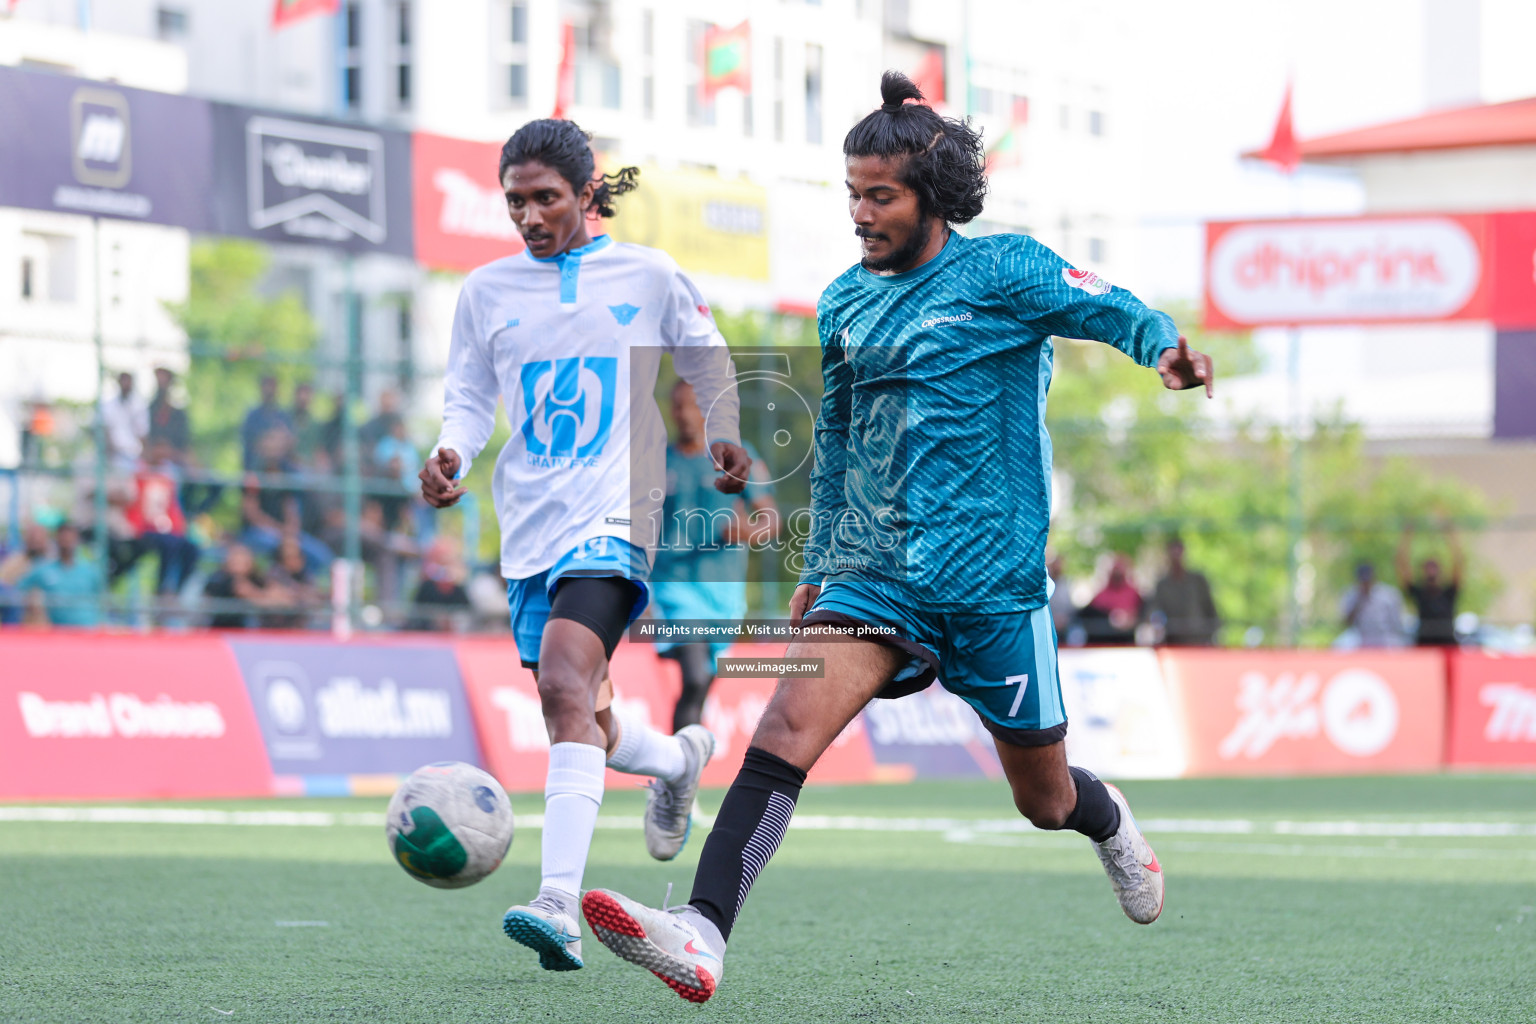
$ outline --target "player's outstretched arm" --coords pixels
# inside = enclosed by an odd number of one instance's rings
[[[1209,355],[1190,349],[1184,336],[1179,335],[1177,347],[1163,350],[1156,368],[1168,390],[1185,390],[1204,386],[1208,398],[1213,397],[1214,377],[1214,363]]]
[[[716,441],[711,446],[711,455],[715,467],[721,471],[714,484],[717,490],[727,494],[739,494],[744,490],[751,470],[751,457],[743,447],[726,441]]]
[[[426,463],[419,476],[423,498],[434,508],[445,508],[456,504],[466,491],[455,479],[462,464],[459,454],[451,449],[439,449]]]

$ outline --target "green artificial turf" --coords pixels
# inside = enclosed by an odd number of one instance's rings
[[[1439,776],[1393,779],[1136,782],[1123,785],[1141,821],[1186,819],[1177,831],[1150,832],[1169,881],[1166,912],[1153,927],[1137,927],[1122,917],[1096,859],[1080,837],[965,826],[965,820],[1011,818],[1006,789],[996,782],[807,789],[799,809],[807,822],[838,816],[961,819],[923,832],[795,829],[757,885],[731,942],[723,988],[704,1008],[683,1003],[658,981],[611,956],[588,935],[585,971],[549,975],[499,931],[501,911],[536,890],[539,832],[521,830],[506,864],[486,882],[460,891],[436,891],[411,880],[387,856],[381,828],[346,823],[324,827],[0,822],[0,1021],[363,1021],[367,1022],[534,1021],[1062,1021],[1066,1022],[1533,1021],[1536,1004],[1536,836],[1312,834],[1281,823],[1536,822],[1536,780],[1518,777]],[[703,831],[674,864],[649,862],[637,831],[605,828],[597,832],[586,880],[659,904],[669,880],[685,900]],[[144,805],[381,813],[382,799]],[[610,792],[603,815],[638,815],[639,793]],[[1246,831],[1223,834],[1186,821],[1241,820]],[[519,813],[538,813],[537,797],[517,797]],[[704,808],[716,808],[721,792],[704,793]]]

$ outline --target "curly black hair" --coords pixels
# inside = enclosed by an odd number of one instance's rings
[[[906,157],[900,180],[917,194],[923,212],[952,224],[966,224],[982,213],[986,191],[985,156],[981,135],[966,121],[943,117],[923,102],[922,91],[900,71],[887,70],[881,80],[882,106],[864,117],[848,133],[842,146],[845,157],[877,156],[884,158]]]
[[[527,123],[517,130],[502,147],[498,172],[498,181],[504,180],[506,170],[513,165],[537,161],[555,170],[570,183],[578,196],[588,182],[595,181],[596,187],[591,206],[601,217],[610,218],[616,215],[613,199],[638,187],[638,167],[625,167],[613,174],[596,175],[594,157],[589,144],[591,136],[572,121],[559,119],[541,119]]]

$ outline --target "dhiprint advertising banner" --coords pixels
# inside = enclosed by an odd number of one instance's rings
[[[501,144],[476,142],[416,132],[412,137],[412,179],[416,262],[433,269],[467,272],[483,264],[524,251],[525,246],[508,213],[505,196],[496,179]]]
[[[1388,216],[1208,223],[1206,253],[1205,326],[1220,329],[1294,325],[1411,323],[1456,320],[1490,321],[1501,327],[1536,326],[1536,280],[1531,273],[1536,254],[1536,211],[1486,214],[1408,214]]]

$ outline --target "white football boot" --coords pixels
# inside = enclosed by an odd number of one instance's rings
[[[681,778],[673,782],[656,779],[650,783],[644,818],[644,830],[647,849],[653,858],[663,861],[674,860],[686,843],[691,830],[692,813],[702,771],[712,756],[716,738],[701,725],[689,725],[675,733],[684,751],[686,769]]]
[[[1124,912],[1133,921],[1140,924],[1150,924],[1160,916],[1164,900],[1164,878],[1155,854],[1137,826],[1124,796],[1116,786],[1106,784],[1106,789],[1120,810],[1120,824],[1115,834],[1105,842],[1094,845]]]
[[[686,907],[670,911],[649,908],[610,890],[594,889],[585,893],[582,902],[583,914],[598,940],[621,958],[651,971],[684,999],[696,1003],[704,1003],[714,994],[723,975],[723,944],[711,942],[689,918],[697,918],[697,912]],[[717,954],[714,945],[721,945]]]
[[[504,914],[503,931],[513,940],[540,953],[540,966],[545,970],[568,971],[582,969],[580,927],[572,908],[568,911],[564,900],[552,895],[550,890],[541,890],[538,896],[528,905],[513,906]]]

